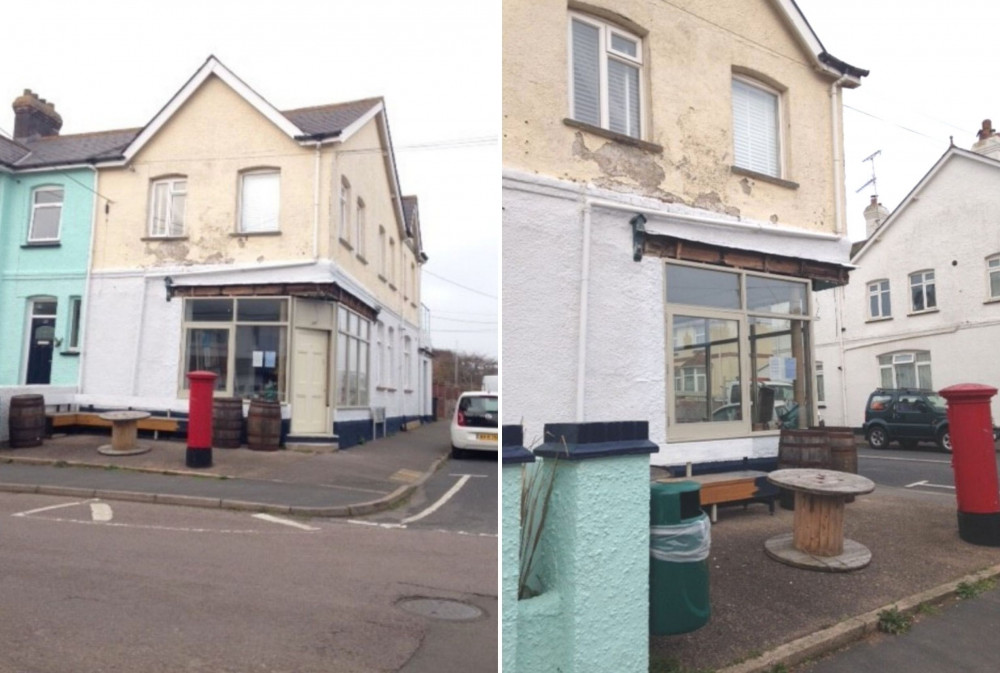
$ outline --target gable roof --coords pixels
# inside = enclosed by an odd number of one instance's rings
[[[855,88],[860,85],[860,78],[868,75],[869,71],[849,64],[835,57],[827,51],[794,0],[772,0],[772,3],[793,30],[794,35],[804,50],[812,56],[813,64],[816,69],[838,78],[844,77],[842,85],[847,88]]]
[[[867,240],[853,244],[852,250],[852,262],[856,263],[874,243],[881,239],[916,199],[918,195],[941,171],[946,164],[955,159],[961,158],[975,161],[996,168],[1000,168],[1000,161],[996,160],[973,151],[961,149],[955,146],[951,145],[889,215],[879,226]]]

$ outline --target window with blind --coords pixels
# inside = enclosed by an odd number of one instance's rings
[[[570,14],[570,59],[572,66],[570,82],[571,119],[640,139],[642,131],[642,40],[636,36],[604,22],[578,14]]]
[[[186,179],[183,175],[154,180],[151,185],[151,192],[149,222],[149,237],[179,237],[184,236],[184,216],[186,197]]]
[[[279,232],[280,174],[279,170],[260,170],[241,174],[239,233]]]
[[[732,83],[732,98],[734,153],[734,166],[774,177],[781,177],[780,139],[779,124],[779,92],[741,78],[733,78]]]

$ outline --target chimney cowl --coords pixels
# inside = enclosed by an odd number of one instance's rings
[[[992,124],[990,119],[984,119],[982,123],[981,129],[977,132],[977,136],[979,140],[983,140],[989,137],[996,135],[996,131],[992,128]]]
[[[61,116],[56,112],[54,103],[51,103],[40,97],[29,89],[24,89],[24,93],[13,101],[12,107],[15,115],[14,139],[24,139],[36,136],[54,136],[58,134],[63,122]]]

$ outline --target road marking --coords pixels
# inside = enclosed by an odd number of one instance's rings
[[[859,458],[878,460],[909,462],[918,462],[938,464],[951,464],[951,460],[920,459],[895,457],[879,456],[867,455],[859,454]]]
[[[439,500],[421,512],[411,517],[402,520],[403,525],[419,520],[428,516],[445,504],[469,479],[471,475],[463,475]]]
[[[95,503],[91,503],[91,514],[93,522],[108,522],[112,520],[113,514],[111,507],[106,503],[97,502]]]
[[[932,484],[925,480],[920,481],[912,483],[905,486],[905,488],[911,488],[915,487],[920,486],[931,488],[937,488],[954,490],[956,486],[950,485],[946,485]]]
[[[322,529],[314,527],[291,520],[264,513],[253,514],[253,517],[262,520],[285,525],[308,531],[317,531]]]
[[[353,524],[364,525],[389,529],[404,529],[408,527],[404,524],[386,523],[350,519],[346,522]]]
[[[92,500],[85,500],[82,501],[53,505],[16,513],[12,514],[12,516],[22,517],[46,511],[63,508],[75,506],[92,502]]]
[[[488,475],[477,474],[457,473],[452,473],[448,476],[455,477],[459,477],[466,476],[476,478],[488,478]]]

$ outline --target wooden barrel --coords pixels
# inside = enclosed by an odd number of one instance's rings
[[[44,396],[37,394],[14,395],[10,400],[9,421],[9,430],[10,436],[9,443],[11,448],[23,448],[41,446],[45,431],[45,415]]]
[[[250,450],[267,451],[279,450],[281,427],[281,408],[279,403],[259,400],[251,400],[247,418],[247,443]]]
[[[831,455],[828,436],[825,430],[808,430],[782,429],[779,442],[778,469],[808,468],[815,469],[831,469]],[[785,509],[794,510],[794,493],[786,489],[780,489],[779,504]]]
[[[827,433],[831,456],[830,469],[854,474],[858,474],[858,461],[857,448],[853,428],[844,426],[840,427],[827,426],[821,429]]]
[[[213,399],[213,437],[212,441],[213,447],[222,448],[239,448],[241,444],[241,436],[243,429],[243,398],[229,397],[222,397]]]

